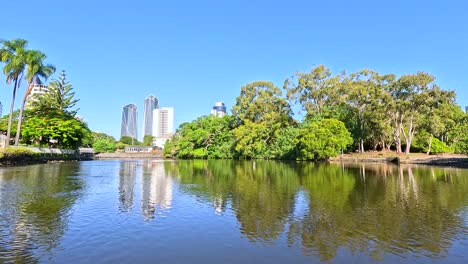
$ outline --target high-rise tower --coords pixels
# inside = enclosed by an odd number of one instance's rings
[[[149,95],[144,101],[143,123],[143,137],[146,135],[152,135],[153,133],[153,112],[154,110],[159,108],[158,100],[155,96]]]
[[[121,132],[121,137],[126,136],[132,137],[132,138],[136,139],[137,137],[137,108],[134,104],[130,104],[123,107],[122,117]]]
[[[162,148],[167,140],[173,136],[174,130],[174,109],[171,107],[163,107],[165,108],[155,109],[153,113],[153,135],[155,138],[155,146]]]
[[[225,102],[216,102],[211,111],[211,115],[218,117],[222,117],[227,114],[226,111],[226,107],[224,103]]]

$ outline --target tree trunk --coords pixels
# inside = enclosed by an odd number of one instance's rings
[[[19,142],[19,137],[20,137],[22,121],[23,113],[25,106],[26,100],[32,89],[32,85],[30,84],[29,84],[24,96],[22,102],[18,118],[18,123],[15,140],[15,146],[18,146]]]
[[[433,136],[431,133],[428,147],[428,150],[426,154],[429,155],[431,150],[432,141],[433,137]]]
[[[395,139],[396,149],[397,153],[402,153],[401,139],[401,135],[403,128],[403,124],[402,126],[403,121],[403,117],[401,114],[397,113],[397,116],[395,120],[395,133],[394,137]]]
[[[405,134],[406,143],[406,147],[405,154],[409,154],[410,152],[411,145],[414,134],[415,127],[413,127],[413,114],[411,114],[410,119],[410,123],[408,131],[408,135]]]
[[[18,84],[18,79],[15,79],[14,86],[10,108],[10,112],[8,122],[7,134],[6,139],[7,140],[5,146],[6,147],[8,147],[10,142],[11,129],[13,112],[15,99],[16,95],[17,88]]]

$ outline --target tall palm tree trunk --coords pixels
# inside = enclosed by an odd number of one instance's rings
[[[18,122],[16,134],[15,141],[15,146],[18,146],[19,142],[19,137],[20,137],[23,113],[25,106],[26,100],[31,91],[33,86],[30,84],[29,84],[26,92],[25,93],[24,97],[23,97],[21,106],[18,118]]]
[[[8,147],[10,142],[11,129],[12,123],[12,119],[13,115],[14,105],[18,83],[18,79],[16,78],[14,83],[14,87],[13,91],[12,98],[10,106],[10,111],[9,115],[7,132],[6,141],[5,147]]]

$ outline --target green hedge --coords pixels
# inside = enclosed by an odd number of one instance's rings
[[[71,154],[42,153],[37,153],[29,149],[25,148],[15,148],[9,147],[11,148],[1,149],[0,152],[0,165],[8,165],[6,166],[15,165],[26,165],[30,164],[43,163],[54,160],[58,161],[69,160],[80,160],[79,156]]]

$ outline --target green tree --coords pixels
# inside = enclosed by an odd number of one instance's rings
[[[65,112],[56,110],[54,111],[50,110],[48,111],[37,111],[28,113],[28,115],[25,121],[22,133],[23,141],[35,145],[56,147],[76,149],[81,146],[84,139],[91,133],[86,124]]]
[[[423,72],[419,72],[416,74],[401,76],[395,84],[391,92],[394,99],[394,103],[391,115],[393,116],[394,124],[393,131],[394,129],[397,145],[397,151],[401,153],[401,136],[402,134],[406,142],[405,154],[409,154],[412,141],[418,126],[418,121],[421,117],[421,115],[427,108],[427,102],[429,101],[430,95],[429,91],[435,87],[434,81],[435,77]]]
[[[120,142],[127,145],[131,145],[134,146],[142,144],[136,139],[132,137],[128,136],[122,136],[119,141]]]
[[[74,98],[75,94],[72,90],[73,90],[72,86],[66,79],[66,75],[65,71],[62,71],[59,78],[54,80],[49,84],[47,93],[43,94],[37,94],[32,102],[32,107],[43,108],[48,108],[57,109],[68,113],[74,117],[79,109],[73,110],[72,109],[76,104],[80,100]]]
[[[451,138],[453,148],[455,153],[466,154],[468,154],[468,132],[467,134],[468,128],[468,113],[463,115],[465,116],[464,117],[460,119],[453,129],[449,132],[449,138]]]
[[[261,158],[266,159],[279,158],[272,148],[279,134],[278,130],[295,124],[291,117],[292,112],[290,106],[282,96],[281,90],[272,83],[263,81],[257,81],[241,87],[241,94],[236,99],[236,104],[233,106],[232,111],[236,127],[233,131],[234,139],[234,148],[236,156],[247,158]]]
[[[55,66],[48,64],[44,64],[44,60],[48,57],[43,53],[36,50],[28,50],[26,54],[26,73],[25,77],[27,81],[27,88],[22,100],[22,103],[20,109],[16,134],[15,141],[15,145],[18,145],[21,132],[21,127],[23,119],[23,113],[25,106],[26,101],[29,95],[30,95],[35,83],[41,83],[40,78],[46,79],[55,72]]]
[[[423,113],[420,118],[420,128],[423,133],[421,134],[420,139],[427,135],[425,138],[427,139],[425,150],[428,156],[431,152],[434,136],[438,146],[446,145],[445,143],[440,141],[446,139],[446,130],[454,127],[457,119],[460,115],[461,109],[455,105],[455,93],[452,91],[444,91],[435,85],[432,90],[428,90],[428,94],[425,103]],[[433,152],[437,153],[448,149],[447,145],[445,148],[437,147],[439,148]]]
[[[107,152],[115,152],[116,148],[116,142],[109,139],[103,138],[96,140],[93,145],[93,149],[98,153]]]
[[[143,143],[142,141],[143,146],[151,146],[153,145],[154,137],[154,136],[149,135],[145,135],[143,139]]]
[[[304,127],[298,137],[297,143],[300,154],[300,159],[308,160],[319,159],[324,159],[336,156],[341,152],[339,151],[345,149],[348,145],[352,144],[352,139],[349,132],[341,121],[334,119],[324,119],[320,121],[314,122]]]
[[[229,116],[225,116],[221,118],[210,116],[203,116],[189,123],[182,123],[173,138],[164,145],[163,155],[168,157],[189,158],[208,158],[212,159],[227,158],[232,158],[232,153],[231,149],[233,144],[230,124],[232,118]]]
[[[351,117],[348,116],[347,119],[351,119],[351,122],[345,120],[341,120],[349,125],[348,128],[354,136],[355,143],[357,143],[359,152],[363,153],[365,150],[365,145],[370,145],[375,149],[378,144],[381,144],[384,149],[385,138],[387,138],[388,131],[386,123],[388,119],[385,114],[383,103],[388,96],[384,91],[385,87],[394,80],[395,76],[391,75],[382,76],[378,73],[374,71],[365,69],[349,75],[345,80],[345,86],[347,89],[345,95],[346,104],[349,106]]]
[[[8,121],[7,134],[7,140],[6,145],[8,146],[10,142],[11,130],[13,114],[15,98],[16,98],[16,93],[20,86],[20,82],[26,66],[26,56],[27,52],[26,47],[28,42],[23,39],[15,39],[10,41],[0,40],[0,42],[3,46],[0,50],[0,62],[4,62],[3,73],[5,74],[7,83],[9,86],[12,82],[14,83],[12,97],[10,107],[10,112]]]
[[[232,109],[232,113],[236,125],[243,124],[244,120],[249,120],[257,123],[268,120],[273,117],[280,122],[290,122],[292,112],[290,106],[282,96],[282,91],[271,82],[263,81],[256,81],[241,87],[241,93],[236,99],[236,103]]]
[[[9,114],[7,114],[0,118],[0,132],[7,132],[9,120]],[[16,127],[19,111],[20,110],[15,110],[12,115],[11,128],[12,129],[11,132],[14,133],[16,132]]]
[[[307,115],[323,115],[323,117],[329,117],[329,115],[332,111],[333,106],[337,105],[342,102],[342,98],[340,96],[341,83],[342,75],[336,76],[332,76],[331,71],[323,65],[319,65],[311,70],[309,73],[304,73],[298,72],[292,77],[285,80],[284,88],[287,92],[287,96],[288,100],[298,103],[302,106],[302,109],[306,111]]]

